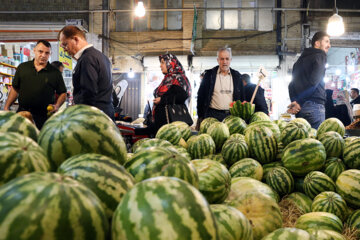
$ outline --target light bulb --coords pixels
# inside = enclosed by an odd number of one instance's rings
[[[130,70],[127,75],[128,75],[129,78],[134,78],[134,74],[135,75],[133,71],[132,72],[132,68],[130,68]]]
[[[138,4],[135,9],[135,15],[138,17],[143,17],[145,14],[145,9],[142,1],[139,1]]]
[[[328,22],[327,29],[327,33],[331,36],[339,36],[343,34],[345,30],[344,29],[344,25],[342,17],[335,13],[334,15],[330,17]]]

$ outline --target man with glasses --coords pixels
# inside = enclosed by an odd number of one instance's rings
[[[38,129],[41,129],[44,123],[47,119],[47,109],[48,105],[53,104],[55,93],[59,95],[59,96],[54,105],[54,111],[57,111],[64,102],[66,98],[66,88],[60,71],[53,66],[48,62],[51,52],[51,46],[49,42],[45,40],[39,40],[34,49],[35,56],[34,60],[22,63],[18,67],[12,82],[12,87],[5,105],[4,110],[9,110],[10,106],[14,103],[17,98],[19,98],[19,107],[17,111],[27,111],[31,113],[34,121]]]
[[[75,26],[66,26],[61,29],[58,35],[61,45],[68,54],[74,58],[77,62],[76,66],[73,72],[73,98],[75,104],[84,104],[96,107],[106,113],[110,118],[114,119],[114,108],[112,102],[112,92],[113,86],[111,68],[111,64],[108,58],[102,53],[93,47],[93,45],[87,42],[84,32]]]

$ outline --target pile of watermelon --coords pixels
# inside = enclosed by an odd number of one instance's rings
[[[199,133],[195,134],[186,124],[179,122],[164,125],[153,139],[143,139],[132,145],[132,152],[128,153],[122,137],[116,125],[102,112],[95,108],[83,105],[72,106],[51,116],[39,133],[24,117],[0,112],[0,147],[3,157],[0,162],[0,239],[122,239],[160,240],[183,239],[205,240],[316,239],[344,239],[343,230],[350,227],[360,229],[360,138],[344,138],[344,127],[338,119],[326,119],[316,132],[305,119],[295,119],[288,123],[280,120],[272,121],[266,114],[254,113],[252,105],[235,102],[231,110],[232,115],[220,122],[213,118],[207,118],[201,124]],[[302,213],[292,228],[285,227],[279,203],[283,199],[292,202]]]

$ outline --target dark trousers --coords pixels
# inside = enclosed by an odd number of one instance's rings
[[[26,111],[30,112],[32,116],[36,126],[40,131],[42,127],[47,119],[47,111],[46,109],[42,111],[37,109],[23,107],[21,106],[20,105],[17,111],[18,112],[22,111]]]
[[[211,117],[215,118],[220,121],[224,121],[222,120],[231,114],[230,113],[229,110],[219,110],[211,108],[208,108],[208,109],[205,114],[205,118]]]

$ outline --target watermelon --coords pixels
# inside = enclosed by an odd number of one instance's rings
[[[288,123],[286,121],[279,119],[278,120],[274,120],[273,122],[278,125],[278,126],[280,130],[281,133],[282,131]]]
[[[103,112],[97,108],[86,105],[79,104],[66,108],[62,111],[57,112],[48,119],[42,128],[39,135],[38,140],[39,145],[44,149],[50,161],[58,166],[69,157],[79,154],[86,153],[98,153],[109,157],[117,161],[122,165],[126,160],[126,156],[127,152],[125,143],[119,130],[111,119]]]
[[[144,138],[137,140],[132,146],[132,151],[133,153],[136,152],[137,148],[143,144],[141,143],[143,143],[148,140],[150,139],[148,138]]]
[[[192,239],[205,240],[219,240],[215,219],[206,200],[198,190],[186,182],[176,178],[162,177],[156,177],[144,181],[137,184],[123,197],[114,214],[112,224],[112,240],[128,239],[135,240],[167,240],[171,239],[186,240]]]
[[[139,143],[137,147],[135,145],[137,142],[133,146],[134,151],[133,152],[135,153],[141,150],[150,148],[155,147],[165,147],[163,148],[173,147],[173,146],[169,141],[162,139],[155,138],[151,139],[147,138],[145,140],[140,143]],[[135,150],[134,147],[134,146],[135,146]]]
[[[217,154],[211,154],[204,157],[202,158],[205,159],[209,159],[220,163],[224,165],[226,165],[226,163],[222,155],[221,154],[221,153]]]
[[[241,134],[235,133],[236,134],[231,134],[229,138],[228,139],[228,140],[232,140],[235,139],[240,141],[242,141],[240,140],[245,141],[245,136]]]
[[[266,127],[262,127],[252,127],[251,130],[246,131],[245,135],[245,139],[247,144],[249,148],[250,156],[258,161],[263,164],[269,163],[275,160],[277,152],[277,141],[275,137],[270,129]]]
[[[242,135],[247,125],[245,121],[239,117],[234,116],[230,115],[224,119],[223,122],[224,123],[227,125],[230,133],[230,135],[237,133]]]
[[[229,172],[225,166],[215,161],[203,159],[198,159],[200,160],[195,160],[191,161],[197,172],[199,177],[199,190],[205,197],[209,203],[222,203],[226,198],[230,190],[231,182],[231,177]]]
[[[343,155],[343,159],[345,164],[348,168],[356,169],[360,169],[360,156],[359,152],[360,146],[360,138],[357,138],[347,142],[347,144],[345,144]]]
[[[250,121],[250,123],[258,121],[270,121],[270,118],[266,113],[262,112],[256,112],[251,116]]]
[[[170,124],[165,124],[158,130],[155,137],[157,138],[166,140],[175,145],[178,144],[182,136],[181,132],[177,126]]]
[[[284,150],[283,156],[282,160],[283,164],[289,171],[298,176],[304,176],[311,171],[318,170],[324,166],[326,158],[326,152],[324,147],[320,141],[313,139],[309,138],[307,139],[303,139],[294,141],[289,144]]]
[[[221,122],[215,122],[210,125],[207,131],[207,135],[208,133],[212,138],[214,141],[216,146],[216,150],[221,150],[222,147],[224,143],[229,137],[230,135],[229,130],[226,124]]]
[[[190,126],[186,123],[181,121],[175,121],[170,124],[173,125],[177,127],[178,128],[179,128],[182,137],[186,142],[188,139],[192,134]]]
[[[187,142],[188,146],[187,150],[190,154],[192,159],[201,159],[205,156],[212,154],[215,154],[216,150],[215,142],[213,140],[210,135],[206,134],[201,134],[190,138]]]
[[[82,154],[71,157],[61,164],[57,172],[63,175],[71,177],[76,180],[82,183],[94,192],[100,200],[108,218],[111,219],[113,213],[121,199],[127,191],[131,189],[135,183],[134,178],[117,162],[105,156],[98,154],[91,153],[87,154]]]
[[[244,133],[246,136],[246,132],[250,131],[253,128],[262,127],[266,127],[270,129],[275,137],[278,143],[279,141],[280,143],[280,139],[281,133],[279,128],[278,125],[273,122],[269,121],[260,120],[249,124],[245,130]]]
[[[330,177],[334,182],[338,179],[337,178],[341,173],[342,172],[346,170],[346,166],[345,165],[341,159],[336,157],[334,158],[329,158],[333,160],[330,160],[328,159],[325,165],[325,168],[324,173]]]
[[[280,228],[261,239],[264,240],[310,240],[311,238],[308,232],[300,229],[294,228]]]
[[[304,191],[306,195],[313,199],[317,195],[325,191],[335,191],[336,186],[332,179],[325,174],[321,172],[317,171],[312,171],[305,176],[304,181]]]
[[[209,128],[212,123],[219,122],[216,118],[215,118],[210,117],[206,118],[201,122],[199,131],[200,135],[202,133],[207,133],[207,129]]]
[[[79,182],[71,178],[55,173],[50,173],[38,172],[29,174],[17,178],[0,187],[0,225],[1,239],[25,239],[30,240],[49,239],[53,240],[57,239],[78,240],[102,240],[108,238],[109,227],[105,212],[98,197],[89,189]]]
[[[312,200],[306,195],[300,192],[294,192],[290,194],[285,198],[285,199],[292,203],[300,210],[304,213],[308,213],[312,211],[311,210]]]
[[[241,102],[240,100],[237,100],[237,101],[230,104],[230,108],[229,108],[231,115],[239,117],[245,120],[245,121],[249,121],[252,115],[255,111],[255,104],[249,104],[251,103],[244,101],[245,102]]]
[[[290,122],[290,123],[286,125],[281,133],[281,134],[280,138],[283,145],[285,147],[290,143],[296,140],[307,138],[309,137],[309,135],[305,125],[299,122]]]
[[[341,220],[345,220],[346,215],[347,211],[347,206],[345,200],[338,194],[334,192],[329,191],[325,191],[317,195],[314,199],[312,205],[312,211],[315,212],[327,212],[332,213],[339,217]]]
[[[333,131],[337,132],[343,137],[345,133],[345,128],[343,124],[339,119],[335,118],[329,118],[320,124],[320,125],[317,131],[317,139],[324,133],[326,132]]]
[[[47,172],[51,170],[51,166],[43,149],[32,139],[15,132],[10,132],[6,133],[0,132],[0,186],[13,179],[31,172]]]
[[[233,165],[230,167],[229,172],[230,173],[232,178],[239,177],[248,177],[253,178],[260,181],[262,179],[263,173],[263,169],[260,163],[257,161],[251,158],[244,158],[237,162]]]
[[[228,166],[232,166],[233,164],[241,159],[246,158],[249,156],[249,150],[248,146],[245,141],[240,140],[242,141],[237,140],[233,139],[235,140],[228,140],[223,144],[222,148],[221,153],[225,161]]]
[[[342,137],[339,133],[332,131],[328,131],[330,132],[326,132],[319,136],[318,139],[323,145],[325,147],[326,151],[327,158],[334,157],[341,157],[343,154],[345,142]]]
[[[209,206],[215,218],[219,234],[220,239],[235,240],[253,240],[253,233],[252,228],[250,223],[243,213],[233,207],[221,204],[213,204]]]
[[[283,167],[276,167],[271,169],[267,175],[266,179],[266,183],[273,189],[281,196],[283,196],[289,194],[293,191],[294,185],[294,180],[290,172],[290,171]]]
[[[311,126],[310,124],[306,119],[302,118],[296,118],[290,121],[290,123],[291,123],[295,122],[304,124],[304,125],[308,132],[312,131],[311,130]]]
[[[186,149],[183,147],[176,145],[173,146],[168,148],[168,150],[173,150],[171,149],[175,150],[175,152],[188,159],[189,160],[191,160],[191,157],[187,150],[188,149]]]
[[[355,169],[351,169],[343,172],[339,175],[336,181],[336,192],[340,194],[345,200],[348,205],[355,208],[360,208],[360,170]]]
[[[312,138],[316,139],[317,134],[317,130],[313,128],[311,128],[309,132],[309,137]]]
[[[262,180],[264,180],[265,182],[266,178],[266,177],[269,171],[273,168],[279,166],[283,166],[282,162],[280,161],[274,161],[276,162],[269,163],[262,165],[263,171],[263,176]]]
[[[158,176],[163,176],[176,177],[186,181],[193,185],[193,186],[198,187],[198,183],[199,179],[196,170],[189,160],[179,154],[170,151],[162,147],[153,147],[153,148],[141,150],[134,154],[132,158],[127,161],[124,166],[134,177],[137,183],[146,179]]]
[[[360,232],[360,209],[359,209],[355,211],[348,216],[346,224],[352,228],[355,228],[359,230]]]
[[[32,123],[26,118],[20,115],[10,111],[0,111],[0,132],[15,132],[25,136],[29,137],[35,141],[37,141],[39,131],[33,123]]]
[[[308,230],[307,230],[312,238],[312,239],[321,240],[346,240],[346,238],[341,234],[335,231],[329,230],[324,230],[310,229]]]
[[[295,227],[300,229],[307,230],[311,229],[328,230],[332,230],[341,233],[343,228],[343,225],[341,220],[335,215],[331,213],[323,212],[310,212],[312,213],[307,213],[299,217],[296,222]]]

